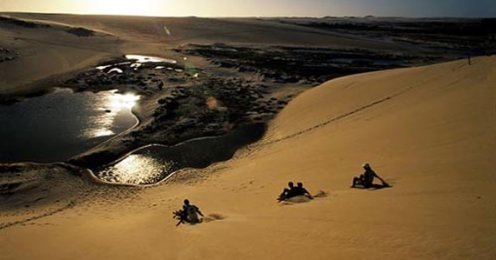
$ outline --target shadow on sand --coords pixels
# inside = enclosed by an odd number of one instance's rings
[[[374,184],[370,187],[368,187],[368,188],[361,185],[358,185],[354,187],[350,187],[356,189],[367,190],[372,191],[379,190],[387,188],[391,188],[394,186],[390,185]]]
[[[303,195],[299,196],[292,197],[283,201],[281,201],[280,205],[291,205],[295,204],[304,203],[310,202],[316,199],[324,198],[328,196],[328,193],[325,191],[320,190],[315,194],[313,195],[313,199]]]

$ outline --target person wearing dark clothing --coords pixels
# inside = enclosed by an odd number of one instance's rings
[[[295,196],[305,196],[309,198],[309,199],[313,199],[313,196],[303,187],[303,183],[298,181],[297,186],[295,189]]]
[[[305,196],[308,198],[313,199],[313,196],[303,187],[303,183],[299,182],[298,182],[296,187],[295,187],[293,182],[289,182],[288,185],[279,196],[278,201],[283,201],[291,198],[297,196]]]
[[[358,177],[354,177],[352,185],[353,188],[359,185],[363,186],[365,188],[369,188],[373,186],[374,177],[378,179],[382,182],[382,186],[387,187],[390,185],[384,181],[380,176],[378,176],[368,163],[364,163],[363,167],[365,171],[363,174]]]
[[[186,222],[191,224],[195,224],[203,222],[202,221],[202,219],[198,216],[199,214],[202,218],[204,216],[203,214],[197,206],[190,204],[189,200],[185,198],[183,208],[173,213],[175,218],[179,219],[177,226],[181,224]]]
[[[278,201],[282,201],[290,198],[295,196],[295,190],[294,183],[290,181],[289,183],[288,181],[288,187],[284,189],[280,195],[279,194]]]

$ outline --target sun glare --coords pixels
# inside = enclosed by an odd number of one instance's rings
[[[126,110],[130,110],[136,105],[140,98],[140,96],[133,94],[129,93],[125,94],[116,93],[114,92],[105,96],[97,106],[101,107],[101,111],[105,114],[94,118],[95,120],[92,121],[91,126],[87,130],[83,131],[83,136],[91,138],[101,137],[114,135],[115,133],[112,129],[112,127],[115,123],[118,114]]]
[[[125,109],[132,109],[140,98],[139,96],[132,94],[114,94],[116,95],[109,96],[109,101],[108,106],[112,109],[120,110]]]
[[[126,15],[156,15],[159,8],[159,1],[151,0],[133,1],[111,0],[91,0],[87,2],[88,8],[94,11],[92,12],[103,14]]]

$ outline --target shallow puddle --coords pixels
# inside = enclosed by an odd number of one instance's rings
[[[154,56],[136,55],[125,55],[125,57],[128,61],[102,65],[95,68],[98,70],[103,71],[107,73],[122,73],[128,68],[135,70],[135,71],[141,68],[146,64],[161,64],[161,66],[156,66],[155,69],[162,69],[166,67],[162,65],[173,65],[178,64],[176,60],[159,57]]]
[[[176,60],[158,57],[153,56],[135,55],[125,55],[125,58],[129,60],[134,60],[139,63],[165,63],[176,64],[177,62]]]

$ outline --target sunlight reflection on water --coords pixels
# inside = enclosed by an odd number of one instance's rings
[[[0,105],[0,162],[23,162],[27,161],[40,162],[53,162],[66,160],[89,149],[130,128],[137,123],[137,119],[130,110],[138,103],[139,96],[132,94],[122,94],[115,91],[101,91],[97,93],[87,92],[79,92],[75,93],[69,89],[57,89],[52,93],[37,97],[29,98],[12,105]]]
[[[167,63],[176,64],[177,62],[176,60],[163,58],[159,57],[152,56],[136,55],[125,55],[125,58],[131,60],[136,60],[136,62],[141,63]]]
[[[128,66],[135,71],[141,68],[144,64],[153,63],[158,63],[177,64],[176,60],[159,57],[153,56],[138,55],[130,54],[123,56],[129,61],[112,64],[101,65],[96,67],[97,70],[104,71],[107,73],[120,73],[118,74],[124,73],[123,67],[124,68]]]
[[[146,146],[133,151],[123,157],[123,159],[109,166],[103,166],[103,168],[95,171],[95,176],[104,181],[111,183],[132,184],[136,185],[145,184],[153,184],[158,182],[167,178],[177,170],[185,168],[205,168],[213,163],[230,159],[238,149],[259,139],[264,135],[266,127],[265,124],[254,124],[241,127],[221,136],[217,136],[197,138],[192,139],[173,146],[167,146],[156,144]]]
[[[148,154],[132,154],[116,164],[100,172],[99,177],[105,181],[130,184],[139,184],[152,183],[156,182],[164,177],[164,173],[168,173],[173,166],[173,162],[166,162]]]
[[[140,99],[138,95],[128,93],[126,94],[115,93],[118,91],[112,91],[100,96],[94,100],[94,105],[99,108],[101,113],[91,116],[89,122],[89,126],[84,130],[82,134],[84,137],[91,138],[109,136],[117,134],[112,129],[118,122],[129,119],[128,115]]]

